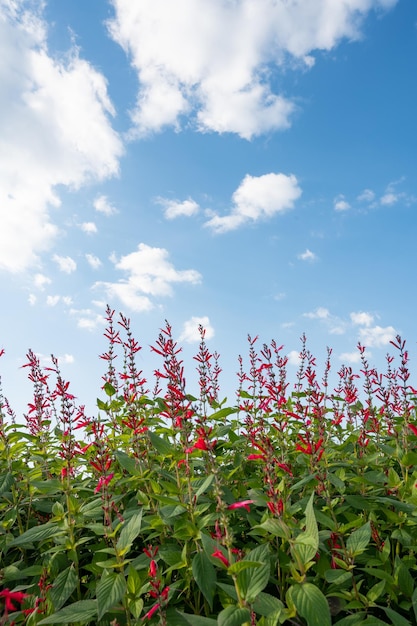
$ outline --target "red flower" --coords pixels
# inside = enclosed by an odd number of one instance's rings
[[[4,598],[5,604],[6,612],[13,611],[17,610],[17,608],[13,602],[18,602],[16,603],[21,604],[26,597],[30,597],[28,595],[22,592],[17,591],[13,592],[8,589],[5,589],[0,592],[0,597]]]
[[[225,567],[229,567],[230,564],[228,560],[218,548],[215,552],[213,552],[211,556],[218,559],[222,562]]]
[[[151,619],[151,618],[160,607],[159,603],[156,603],[144,616],[142,619]]]
[[[233,510],[241,508],[245,508],[249,513],[250,511],[250,504],[254,503],[254,501],[252,500],[246,500],[242,501],[233,503],[227,507],[228,509]]]
[[[104,486],[107,486],[112,479],[114,475],[114,473],[112,473],[106,476],[101,476],[94,491],[94,493],[98,493]]]
[[[157,572],[157,565],[156,561],[152,559],[150,563],[149,572],[150,576],[154,578],[156,576]]]
[[[266,460],[266,457],[262,454],[249,454],[247,458],[247,460],[257,460],[259,459]]]
[[[412,424],[408,424],[408,428],[413,432],[413,434],[417,436],[417,428],[416,426]]]

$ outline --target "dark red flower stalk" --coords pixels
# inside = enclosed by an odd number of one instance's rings
[[[109,347],[108,352],[101,354],[100,358],[108,362],[106,374],[102,378],[105,383],[109,383],[117,392],[118,388],[118,384],[115,365],[114,367],[114,362],[117,357],[115,353],[115,346],[121,343],[120,335],[118,331],[115,330],[113,323],[113,319],[115,311],[111,309],[109,305],[107,305],[105,318],[107,322],[107,326],[104,333],[104,337],[109,341]]]
[[[211,354],[209,351],[205,342],[205,328],[200,324],[198,328],[201,337],[200,341],[198,354],[193,358],[199,363],[197,370],[199,376],[200,400],[202,407],[201,413],[205,413],[207,402],[210,407],[213,403],[218,401],[219,385],[218,380],[221,370],[218,363],[219,357],[218,353]]]
[[[168,604],[168,599],[170,588],[169,586],[164,586],[161,579],[156,558],[158,553],[158,547],[147,546],[143,551],[150,560],[149,569],[150,587],[149,596],[157,601],[144,616],[142,619],[150,619],[158,611],[161,626],[166,626],[166,608]]]
[[[48,384],[49,374],[45,374],[40,365],[39,357],[30,349],[25,357],[29,360],[21,367],[29,369],[28,379],[33,383],[34,392],[33,393],[33,402],[28,404],[29,410],[25,417],[29,432],[34,436],[38,437],[41,447],[45,447],[49,440],[49,435],[51,419],[54,415],[54,408],[51,399],[51,393]]]

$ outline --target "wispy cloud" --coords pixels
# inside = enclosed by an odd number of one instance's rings
[[[44,290],[47,285],[51,284],[51,279],[43,274],[39,273],[37,273],[33,278],[33,283],[35,287],[41,290]]]
[[[60,205],[59,185],[78,188],[90,180],[101,180],[117,174],[123,149],[122,142],[109,121],[115,112],[108,96],[105,77],[79,56],[78,49],[74,48],[58,58],[54,58],[49,54],[46,37],[47,27],[42,16],[43,2],[27,4],[24,11],[15,10],[18,3],[2,2],[2,12],[0,46],[0,58],[14,61],[0,64],[2,143],[0,154],[0,187],[2,191],[2,223],[0,231],[0,267],[11,272],[20,272],[37,265],[40,254],[51,248],[58,231],[50,216],[50,208]]]
[[[101,260],[96,256],[92,254],[88,253],[86,254],[85,255],[86,259],[92,269],[96,270],[100,268],[102,264]]]
[[[193,199],[189,198],[183,201],[176,200],[172,200],[160,197],[156,199],[157,203],[163,206],[164,210],[164,214],[167,219],[171,220],[180,217],[189,217],[194,215],[198,213],[200,209],[199,205],[198,205]]]
[[[135,311],[148,311],[154,307],[154,299],[173,295],[173,283],[182,283],[199,284],[202,278],[199,272],[193,269],[185,270],[177,270],[169,260],[169,254],[166,249],[154,247],[140,243],[136,251],[124,256],[119,259],[111,257],[116,269],[123,272],[127,277],[116,282],[97,282],[94,288],[103,288],[110,299],[116,297],[128,308]]]
[[[318,258],[316,254],[307,248],[304,252],[299,254],[297,258],[300,260],[304,261],[313,262],[317,260]]]
[[[116,16],[108,22],[111,35],[129,55],[132,65],[137,72],[140,86],[132,119],[138,135],[159,130],[165,126],[181,127],[182,118],[189,116],[200,131],[231,132],[248,139],[265,132],[289,127],[295,105],[285,94],[273,92],[273,73],[301,67],[305,70],[314,66],[313,51],[333,49],[344,37],[353,40],[360,37],[360,22],[372,8],[394,6],[397,0],[362,0],[343,4],[318,1],[282,2],[267,0],[256,2],[208,2],[204,0],[194,0],[180,6],[160,0],[133,3],[129,0],[113,0]]]
[[[247,174],[232,197],[232,208],[230,213],[224,216],[214,215],[204,224],[216,233],[222,233],[236,229],[245,224],[263,219],[269,219],[278,214],[293,208],[295,201],[300,197],[302,192],[295,175],[286,175],[282,173],[270,173],[256,177]]]

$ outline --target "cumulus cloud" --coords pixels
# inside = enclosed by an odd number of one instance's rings
[[[214,215],[204,225],[217,233],[223,233],[237,228],[249,222],[255,222],[261,219],[270,219],[275,215],[293,208],[295,201],[300,197],[302,192],[294,175],[286,175],[282,173],[270,173],[257,177],[247,174],[232,197],[233,206],[230,213],[224,216]]]
[[[365,312],[351,312],[350,315],[351,321],[356,325],[362,325],[368,327],[373,323],[374,319],[373,315],[369,313]]]
[[[46,301],[47,306],[53,307],[57,305],[60,300],[60,296],[58,295],[48,295]]]
[[[169,254],[166,249],[155,247],[140,243],[136,251],[124,256],[119,259],[112,257],[115,268],[125,273],[126,277],[116,282],[95,282],[95,288],[104,288],[107,296],[111,298],[116,297],[128,308],[138,312],[151,310],[154,306],[154,298],[173,296],[173,284],[182,282],[196,284],[201,283],[201,276],[199,272],[193,269],[185,270],[177,270],[169,260]]]
[[[301,362],[300,352],[295,350],[291,350],[287,355],[288,359],[288,362],[290,365],[299,366]]]
[[[304,252],[299,254],[297,258],[300,260],[305,261],[312,262],[317,260],[317,255],[313,252],[307,248]]]
[[[343,363],[349,363],[353,364],[358,363],[361,361],[361,355],[358,349],[357,351],[349,352],[340,353],[339,358]],[[372,356],[370,352],[367,352],[367,357],[368,357]]]
[[[204,316],[202,317],[192,317],[184,323],[182,332],[179,337],[179,341],[183,341],[189,343],[195,343],[201,341],[201,336],[199,330],[200,325],[204,328],[205,332],[205,340],[211,339],[214,335],[214,329],[210,322],[209,317]]]
[[[0,58],[8,61],[0,64],[0,201],[2,208],[2,225],[0,231],[0,268],[12,272],[23,271],[39,263],[39,254],[50,248],[58,231],[50,216],[50,208],[60,206],[58,185],[77,188],[90,180],[101,180],[117,174],[120,157],[123,151],[122,143],[109,122],[115,111],[108,97],[105,78],[87,62],[80,58],[76,49],[70,50],[65,57],[53,58],[48,51],[46,26],[41,13],[44,2],[31,3],[32,10],[27,9],[28,3],[0,0]]]
[[[323,307],[318,307],[315,311],[311,312],[304,313],[303,316],[310,319],[321,319],[321,320],[330,318],[330,313],[328,309]]]
[[[71,257],[67,256],[65,257],[55,254],[53,257],[53,261],[57,263],[59,270],[65,273],[70,274],[76,271],[77,267],[76,263]]]
[[[376,325],[377,326],[360,328],[359,333],[360,342],[367,347],[379,347],[387,345],[396,338],[397,332],[394,327],[391,326],[383,327]]]
[[[272,0],[235,0],[231,3],[220,0],[179,0],[173,3],[162,0],[144,0],[134,3],[130,0],[112,0],[116,14],[108,24],[110,34],[124,49],[138,75],[139,90],[132,120],[139,134],[156,131],[168,125],[179,129],[184,116],[189,116],[200,131],[233,132],[247,139],[265,132],[289,127],[295,104],[283,93],[274,93],[272,86],[274,74],[289,67],[308,69],[314,66],[313,51],[333,49],[342,39],[354,40],[360,38],[362,22],[371,9],[390,9],[398,0],[346,0],[342,3],[325,0],[287,2]]]
[[[175,200],[171,200],[163,198],[158,198],[157,202],[164,207],[164,214],[166,218],[170,220],[179,217],[183,216],[188,217],[192,216],[198,213],[200,209],[199,205],[191,198],[183,201]]]
[[[106,195],[100,195],[96,197],[93,203],[95,210],[107,216],[113,215],[117,213],[117,210],[109,201]]]

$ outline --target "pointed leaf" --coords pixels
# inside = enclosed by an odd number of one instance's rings
[[[50,592],[50,596],[55,610],[59,610],[66,602],[76,588],[78,580],[74,565],[73,564],[59,574],[54,581]]]
[[[38,622],[39,626],[50,624],[52,625],[61,624],[70,624],[76,622],[81,622],[85,624],[89,622],[97,616],[97,600],[82,600],[66,606],[59,611]]]
[[[211,610],[213,610],[213,604],[216,582],[216,571],[214,567],[207,556],[204,552],[198,552],[194,557],[192,563],[192,570],[194,578],[200,590],[209,604]]]
[[[357,529],[351,534],[346,543],[346,548],[348,553],[352,556],[356,556],[362,553],[366,548],[371,538],[371,529],[369,521],[364,525]]]
[[[120,535],[116,545],[116,549],[118,553],[125,553],[139,534],[141,530],[142,518],[142,509],[139,513],[135,514],[126,522],[124,524],[120,533]]]
[[[311,583],[305,583],[303,584],[294,584],[289,590],[293,602],[300,616],[306,620],[308,626],[331,626],[331,617],[328,603],[325,596],[318,587]]]
[[[98,620],[100,620],[108,610],[115,607],[121,600],[126,590],[126,581],[123,573],[115,574],[112,573],[104,576],[99,582],[97,586]]]
[[[241,626],[246,623],[250,621],[251,617],[250,615],[250,611],[247,609],[240,608],[236,606],[227,607],[219,613],[217,622],[218,626]]]
[[[263,544],[250,551],[243,561],[255,562],[257,566],[245,569],[238,574],[237,581],[242,598],[249,603],[253,603],[258,595],[268,584],[270,576],[270,565],[269,544]]]
[[[29,529],[21,535],[12,540],[8,545],[8,547],[14,546],[18,546],[29,543],[32,543],[45,540],[57,536],[61,535],[65,532],[59,528],[56,524],[51,522],[48,522],[45,524],[33,527]]]

